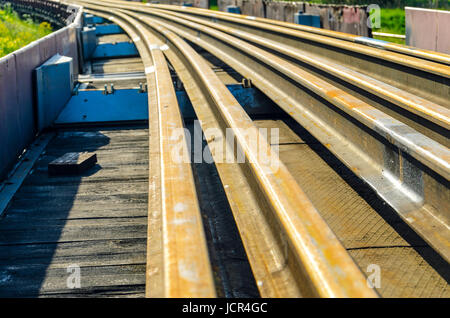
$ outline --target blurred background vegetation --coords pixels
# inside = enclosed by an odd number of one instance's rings
[[[8,54],[26,45],[31,42],[40,38],[52,32],[52,26],[47,22],[37,23],[27,16],[20,17],[17,13],[13,11],[9,5],[5,5],[2,9],[0,6],[0,57]]]
[[[404,8],[381,8],[380,17],[381,27],[372,29],[372,31],[377,32],[387,33],[394,34],[405,35],[405,13]],[[403,39],[393,37],[389,37],[373,35],[373,38],[401,44],[405,44],[405,40]]]

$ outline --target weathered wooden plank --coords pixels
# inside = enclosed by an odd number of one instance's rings
[[[148,129],[115,129],[98,131],[59,132],[49,144],[14,197],[4,217],[0,222],[0,297],[32,296],[53,297],[93,296],[98,297],[144,297],[147,232],[148,171]],[[66,152],[96,151],[99,164],[79,176],[48,176],[47,164]],[[81,288],[71,289],[67,287],[67,267],[72,264],[79,266],[81,273]]]
[[[68,297],[73,298],[79,297],[84,298],[88,298],[92,297],[99,298],[144,298],[145,294],[145,284],[138,284],[140,285],[120,286],[114,286],[114,290],[110,287],[100,287],[85,289],[83,288],[74,290],[66,291],[62,290],[54,292],[41,292],[39,295],[40,298],[64,298]]]
[[[109,205],[98,205],[97,202],[95,207],[88,204],[81,206],[72,207],[69,205],[65,208],[60,206],[56,207],[50,205],[37,207],[31,208],[28,205],[23,208],[15,208],[8,210],[9,214],[5,217],[12,220],[24,220],[21,218],[26,217],[27,222],[34,222],[40,219],[64,219],[66,220],[81,219],[111,218],[109,219],[121,218],[146,217],[147,213],[145,205],[147,203],[143,200],[142,204],[135,204],[131,202],[121,204],[113,208]]]
[[[145,216],[142,217],[124,218],[93,218],[69,220],[65,219],[61,220],[47,219],[42,219],[38,222],[28,223],[26,217],[19,219],[7,219],[7,222],[0,222],[0,232],[14,231],[15,232],[22,230],[22,229],[32,231],[48,230],[48,232],[62,228],[67,231],[74,229],[74,230],[81,229],[87,229],[91,227],[99,227],[103,228],[110,227],[118,227],[116,228],[127,227],[145,225],[147,221]],[[3,234],[0,233],[0,244],[4,242],[1,238]]]
[[[39,258],[13,258],[10,260],[0,260],[0,269],[16,268],[18,266],[45,266],[46,270],[53,269],[62,268],[66,269],[70,265],[75,264],[82,267],[101,266],[114,266],[136,264],[145,264],[145,245],[144,249],[140,251],[131,253],[112,253],[104,254],[82,255],[78,255],[62,257],[55,257],[51,255],[43,255]],[[51,263],[48,263],[48,257],[51,256]],[[10,263],[13,259],[14,264]]]
[[[35,244],[18,245],[0,246],[0,264],[32,263],[36,263],[44,258],[51,256],[53,262],[58,262],[73,257],[98,256],[103,254],[105,255],[143,253],[145,256],[146,244],[146,238],[130,238],[126,239],[98,240],[59,243]]]
[[[113,167],[109,167],[100,164],[99,169],[93,168],[93,170],[79,176],[55,177],[49,178],[46,173],[39,173],[39,170],[35,170],[31,175],[27,177],[25,184],[33,183],[34,184],[53,183],[70,182],[74,183],[79,182],[109,182],[141,179],[145,181],[145,177],[141,174],[146,171],[144,164],[142,167],[136,166],[127,166],[123,165],[121,166],[117,165]],[[86,177],[90,177],[87,180]]]
[[[110,239],[133,238],[140,238],[145,236],[145,232],[147,228],[146,224],[138,224],[140,225],[118,226],[105,225],[97,226],[73,227],[44,228],[36,229],[23,229],[19,230],[9,229],[0,229],[0,245],[9,244],[28,243],[51,242],[80,241],[89,240]]]
[[[2,288],[0,288],[0,297],[23,296],[36,296],[42,293],[71,293],[76,292],[77,288],[69,288],[67,284],[67,280],[70,274],[66,268],[53,268],[48,269],[46,265],[21,265],[13,266],[2,269]],[[103,288],[114,289],[119,286],[142,285],[145,280],[145,264],[130,264],[132,265],[80,267],[80,283],[86,294],[97,288]]]
[[[20,189],[20,193],[17,195],[25,195],[33,194],[33,197],[47,197],[51,196],[52,198],[59,197],[73,196],[74,193],[80,196],[92,196],[98,198],[107,196],[104,194],[107,193],[108,195],[146,193],[147,191],[148,184],[146,180],[137,180],[133,182],[129,182],[126,179],[121,182],[115,182],[106,184],[104,183],[84,183],[67,185],[64,183],[52,185],[43,184],[41,185],[25,185]]]

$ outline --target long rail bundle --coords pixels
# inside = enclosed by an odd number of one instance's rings
[[[391,44],[380,43],[366,38],[277,21],[194,8],[118,1],[86,1],[77,1],[88,12],[105,18],[119,25],[134,41],[144,64],[149,90],[150,144],[149,229],[147,256],[147,295],[151,297],[215,297],[215,291],[194,181],[188,163],[173,163],[169,155],[176,141],[171,138],[173,131],[184,127],[169,72],[168,61],[181,79],[205,134],[209,128],[218,128],[224,137],[228,128],[234,132],[236,143],[245,155],[245,163],[220,163],[218,152],[212,154],[261,295],[265,297],[376,297],[377,293],[367,285],[363,274],[301,186],[263,138],[259,136],[276,168],[258,157],[242,130],[259,133],[256,125],[194,47],[199,47],[220,59],[247,79],[323,145],[351,171],[362,180],[448,263],[450,259],[450,219],[448,182],[450,175],[449,126],[450,56]],[[211,150],[229,146],[226,139],[205,137]]]

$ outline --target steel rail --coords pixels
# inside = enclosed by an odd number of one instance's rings
[[[348,83],[362,89],[423,118],[436,124],[444,129],[447,133],[450,128],[450,110],[440,105],[424,99],[380,81],[345,67],[338,65],[332,65],[327,61],[317,57],[312,56],[306,52],[245,32],[200,19],[190,17],[177,13],[157,10],[157,12],[168,13],[174,16],[210,27],[255,44],[266,49],[266,48],[296,59],[304,63],[314,67],[318,70],[326,72],[331,75],[344,80]],[[431,138],[437,137],[437,141],[448,146],[448,138],[431,131],[426,127],[416,121],[408,120],[408,124]],[[406,121],[403,116],[394,113],[395,117],[402,121]],[[141,12],[147,12],[142,9],[137,9]],[[386,111],[386,106],[382,110]],[[392,111],[389,115],[393,115]]]
[[[255,160],[255,153],[239,130],[240,126],[256,129],[240,106],[202,59],[182,38],[202,47],[248,78],[269,97],[317,138],[360,177],[368,183],[399,213],[401,217],[449,262],[449,243],[448,196],[449,160],[448,148],[437,143],[404,124],[290,61],[273,54],[276,42],[266,44],[250,39],[248,32],[236,31],[226,25],[216,25],[172,12],[155,9],[135,10],[140,14],[129,11],[130,7],[116,1],[107,1],[101,9],[119,14],[136,26],[138,19],[144,23],[148,38],[152,38],[153,47],[165,46],[164,53],[183,82],[199,118],[211,149],[218,144],[226,144],[222,132],[231,127],[235,132],[238,145],[244,150],[247,161],[245,165],[216,164],[228,197],[262,295],[283,296],[311,295],[316,296],[340,296],[355,292],[354,287],[337,283],[332,270],[326,267],[335,259],[322,260],[326,287],[309,271],[319,263],[312,263],[307,252],[312,245],[301,245],[295,238],[307,240],[314,236],[301,225],[289,228],[291,220],[301,215],[314,219],[316,224],[330,230],[299,187],[302,208],[309,210],[290,214],[294,200],[289,189],[279,185],[279,174],[274,180],[266,176],[269,167]],[[208,128],[221,127],[222,138],[206,134]],[[395,94],[406,96],[405,103],[412,97],[411,92],[391,91]],[[284,53],[290,52],[299,59],[299,52],[282,45]],[[282,180],[291,186],[290,174],[286,171]],[[353,74],[348,68],[343,68],[344,77]],[[319,63],[310,55],[311,63]],[[213,151],[214,159],[221,158]],[[94,1],[82,1],[85,5]],[[279,232],[286,233],[277,238]]]
[[[220,42],[214,40],[215,48],[224,47],[224,42],[241,50],[245,50],[252,58],[241,55],[241,61],[245,60],[247,65],[255,64],[254,57],[265,61],[265,64],[285,73],[291,79],[295,79],[301,84],[307,87],[350,114],[368,127],[385,138],[382,143],[370,133],[358,140],[351,134],[339,135],[339,124],[333,130],[331,122],[325,122],[315,114],[310,114],[310,120],[314,118],[315,126],[305,121],[305,113],[310,113],[304,106],[290,98],[290,103],[285,102],[289,97],[281,98],[283,90],[265,89],[266,93],[271,90],[275,93],[268,95],[303,125],[311,128],[310,132],[326,145],[345,163],[361,177],[377,190],[380,195],[397,210],[404,220],[447,260],[449,256],[448,245],[449,240],[448,219],[445,210],[449,169],[448,164],[448,149],[438,144],[371,107],[329,86],[318,78],[314,78],[291,65],[283,67],[286,63],[275,56],[270,55],[235,38],[193,23],[178,20],[178,26],[185,24],[189,35],[173,28],[174,31],[222,58],[226,55],[224,50],[213,50],[191,33],[202,32],[202,38],[207,34],[213,38],[220,38]],[[441,177],[427,171],[421,171],[418,178],[411,178],[417,169],[417,163],[411,161],[408,155],[411,155],[428,167],[436,171]],[[232,63],[230,58],[224,60],[244,75],[254,78],[256,66],[250,71],[244,71],[243,63]],[[428,152],[434,148],[435,154],[432,161],[420,159],[420,155]],[[441,188],[443,197],[436,199],[430,191]],[[285,91],[295,92],[299,88],[285,83]],[[261,78],[271,78],[273,82],[287,81],[281,78],[275,79],[269,75],[262,75]],[[374,141],[381,145],[381,149],[371,149],[370,143]],[[327,132],[324,137],[316,127],[319,123]],[[254,82],[257,87],[264,88],[264,79]],[[400,149],[391,151],[389,144],[395,144]],[[359,137],[362,132],[360,128],[352,133]],[[326,94],[324,87],[334,94]],[[296,112],[292,112],[292,105],[296,105]],[[174,21],[177,18],[171,18],[163,22]],[[381,159],[381,162],[374,162],[373,158]],[[229,56],[238,54],[235,49]],[[340,126],[350,126],[344,121]],[[335,133],[339,138],[329,137]],[[335,98],[340,96],[340,105]],[[162,14],[147,12],[156,16]],[[319,109],[318,114],[325,111]],[[417,183],[422,186],[418,190]],[[310,83],[305,83],[309,77]],[[367,153],[371,154],[372,158],[368,157]],[[270,70],[264,74],[270,74]]]
[[[168,19],[166,21],[174,21],[179,24],[183,24],[196,32],[200,31],[204,33],[217,38],[263,61],[268,65],[276,67],[285,74],[296,80],[301,84],[309,88],[319,95],[331,102],[345,111],[350,114],[353,109],[355,112],[353,117],[366,124],[368,128],[372,128],[378,124],[374,120],[385,122],[393,120],[381,112],[376,110],[353,97],[330,86],[330,85],[319,78],[308,79],[308,74],[294,65],[290,65],[283,60],[272,54],[239,40],[236,38],[197,24],[188,22],[184,19],[170,18],[166,15],[154,12],[147,12],[147,13]],[[429,166],[448,179],[450,175],[448,170],[449,165],[438,158],[445,158],[448,151],[434,141],[425,139],[422,143],[429,148],[436,148],[435,153],[422,150],[407,149],[415,143],[412,139],[406,142],[400,139],[396,140],[396,135],[401,135],[392,131],[385,130],[384,138],[392,139],[391,142],[402,148],[424,164],[428,164]],[[414,134],[414,138],[417,140],[421,136],[400,123],[396,123],[395,120],[393,122],[399,131],[407,129],[409,134]],[[328,92],[333,90],[333,94],[327,95],[324,87],[328,88]],[[422,154],[431,155],[428,159],[419,156]],[[341,93],[344,96],[341,101],[337,98]],[[354,110],[357,105],[361,107],[361,110]],[[367,108],[367,114],[363,113]],[[319,82],[321,85],[314,85]],[[375,117],[371,120],[370,116]],[[380,126],[380,130],[384,129]],[[415,146],[420,148],[420,145]]]
[[[181,12],[185,15],[195,15],[200,18],[267,38],[294,48],[300,48],[314,55],[328,60],[332,63],[342,65],[409,92],[441,105],[448,105],[450,66],[399,53],[384,50],[362,44],[350,42],[334,38],[306,32],[267,23],[259,22],[254,20],[203,11],[199,13],[196,9],[186,8],[175,6],[131,4],[132,8],[162,8],[166,10]],[[123,3],[118,0],[113,3]]]
[[[219,16],[228,17],[265,23],[310,33],[329,37],[365,45],[376,46],[381,49],[404,54],[440,63],[450,64],[450,55],[446,54],[417,48],[390,42],[373,40],[362,36],[356,35],[330,30],[303,25],[265,18],[219,11],[212,11],[207,9],[183,6],[145,3],[134,3],[131,5],[137,7],[148,6],[157,7],[162,9],[181,12],[185,12],[193,15],[208,16],[214,19]]]
[[[388,103],[387,105],[372,101],[371,104],[429,137],[447,146],[449,145],[448,134],[450,119],[450,111],[445,107],[373,78],[362,73],[323,59],[302,50],[281,44],[277,42],[249,33],[208,21],[185,15],[169,10],[162,11],[157,9],[157,11],[169,14],[208,26],[227,33],[231,35],[253,43],[270,51],[284,54],[288,58],[293,58],[305,65],[314,67],[316,72],[326,72],[337,79],[342,80],[375,96],[382,99]],[[412,115],[403,114],[402,110],[392,110],[391,104],[398,107],[424,119],[419,121],[410,118]],[[148,9],[139,5],[135,10],[145,13]],[[352,94],[358,94],[356,90],[352,90]],[[358,98],[365,98],[360,93]],[[116,1],[113,3],[121,3]],[[434,126],[434,122],[438,127]]]
[[[248,20],[281,27],[322,36],[328,37],[368,46],[376,47],[380,49],[391,51],[416,57],[440,63],[450,64],[450,55],[443,53],[436,52],[388,42],[351,34],[330,30],[308,26],[282,21],[246,15],[231,13],[220,11],[213,11],[201,8],[190,7],[159,4],[151,4],[135,3],[134,6],[148,6],[168,10],[182,12],[189,14],[231,21],[235,19],[239,19],[244,23]]]
[[[182,78],[183,83],[188,84],[187,90],[202,126],[211,149],[218,149],[214,143],[229,145],[225,139],[226,128],[232,129],[239,147],[244,151],[247,164],[233,171],[244,170],[243,175],[258,187],[248,187],[247,190],[254,192],[254,198],[264,199],[266,206],[258,204],[267,218],[275,218],[275,224],[271,225],[271,236],[282,233],[289,252],[281,260],[293,279],[301,295],[306,296],[335,297],[373,297],[377,295],[366,286],[365,278],[332,232],[282,163],[272,151],[269,145],[240,105],[209,66],[197,52],[178,36],[167,30],[153,19],[140,17],[142,21],[165,37],[160,41],[170,47],[165,52]],[[271,162],[266,162],[260,158],[248,139],[249,136],[258,136],[258,148],[267,149]],[[277,284],[273,284],[268,295],[290,297],[294,294],[283,292],[287,287],[280,288],[280,279]],[[266,272],[257,279],[260,285],[269,285],[268,278],[277,281],[274,275],[281,269],[279,264],[276,272]],[[243,192],[238,183],[230,182],[227,187],[235,193],[230,198],[230,202],[235,202],[237,192]],[[234,213],[238,216],[246,212],[245,201],[241,201],[241,206],[235,208]],[[208,135],[207,129],[222,127],[222,133],[218,135]],[[253,266],[261,268],[268,263],[261,263],[261,254],[251,260],[260,263]],[[224,176],[224,172],[231,167],[218,168],[225,180],[229,180],[231,176]],[[213,151],[213,156],[219,163],[222,153]],[[123,11],[137,18],[137,14]],[[278,243],[271,238],[272,245]],[[262,241],[253,241],[252,244],[257,244]],[[245,226],[242,232],[247,232]],[[273,221],[266,220],[266,224]]]
[[[219,169],[223,177],[224,170],[228,169],[228,180],[233,175],[241,175],[244,180],[252,180],[250,185],[244,193],[237,182],[229,182],[228,187],[233,193],[230,199],[235,215],[250,221],[256,216],[262,226],[249,228],[241,223],[241,233],[251,256],[251,261],[262,295],[276,297],[312,296],[329,297],[377,297],[376,293],[368,287],[364,276],[287,170],[268,145],[243,109],[203,59],[185,42],[173,33],[166,30],[154,20],[141,17],[147,26],[164,36],[167,41],[150,44],[155,48],[164,43],[164,52],[171,60],[186,86],[194,107],[206,134],[207,128],[222,127],[224,133],[226,128],[231,128],[235,134],[238,147],[244,151],[246,162],[243,166],[221,165]],[[246,132],[253,136],[259,136],[257,146],[267,150],[267,155],[272,161],[268,162],[261,160],[249,141]],[[207,141],[224,143],[225,139],[222,133],[222,138],[217,136]],[[245,240],[247,233],[253,233],[255,239],[251,241]],[[248,208],[248,199],[256,203],[256,208]],[[137,18],[136,14],[123,10],[127,15]],[[239,192],[241,201],[235,200]],[[252,194],[248,197],[244,195],[247,191]],[[91,7],[87,2],[83,2],[84,6]],[[266,228],[267,232],[261,232],[261,228]],[[261,250],[264,241],[266,248]],[[217,160],[218,154],[213,152]],[[232,173],[229,168],[235,168]],[[171,54],[172,50],[178,53]]]
[[[356,43],[370,45],[374,45],[382,49],[400,53],[433,61],[450,65],[450,55],[446,54],[422,49],[390,42],[373,40],[372,42],[366,37],[335,31],[287,22],[265,18],[255,17],[256,16],[243,15],[219,11],[214,13],[215,14],[237,18],[243,19],[247,19],[297,30],[311,33],[330,37]],[[200,8],[186,8],[185,6],[184,11],[188,10],[200,12],[209,15],[213,14],[208,10]],[[165,9],[173,10],[173,8],[162,5],[159,5]]]
[[[136,45],[144,64],[148,87],[149,119],[150,134],[149,141],[149,163],[149,215],[147,252],[146,297],[215,297],[215,291],[195,185],[190,164],[183,161],[177,162],[172,159],[172,151],[175,146],[183,145],[180,155],[184,158],[188,157],[187,142],[184,134],[178,134],[184,127],[167,63],[159,47],[152,46],[153,37],[139,22],[119,12],[107,12],[101,7],[89,5],[90,12],[116,23],[128,34]]]

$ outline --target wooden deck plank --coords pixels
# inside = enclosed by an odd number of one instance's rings
[[[10,206],[0,221],[0,297],[143,297],[145,288],[145,275],[148,192],[148,130],[143,128],[130,129],[109,129],[77,131],[60,131],[47,147],[14,197]],[[64,176],[52,177],[47,175],[47,163],[67,152],[94,151],[98,158],[97,166],[78,176]],[[70,274],[67,270],[68,266],[74,264],[80,267],[81,288],[68,289],[67,280]]]
[[[51,254],[53,263],[60,263],[68,259],[76,257],[85,257],[104,255],[112,255],[140,253],[145,252],[146,238],[127,238],[125,239],[78,241],[51,243],[18,245],[0,246],[0,263],[3,264],[24,264],[28,263],[32,264],[41,259],[46,258]]]
[[[71,290],[67,286],[68,271],[64,268],[47,268],[47,266],[26,265],[24,266],[15,266],[7,267],[2,270],[3,283],[2,284],[3,288],[0,289],[0,297],[8,297],[11,289],[16,290],[17,295],[32,296],[36,294],[53,292],[54,293],[67,293]],[[142,285],[145,280],[145,263],[143,264],[137,264],[113,266],[92,266],[80,267],[80,280],[81,288],[85,289],[87,294],[91,290],[97,287],[109,287],[113,290],[118,286]],[[40,275],[43,270],[47,274],[43,277]]]

